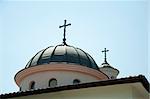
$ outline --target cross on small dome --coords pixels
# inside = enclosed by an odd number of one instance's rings
[[[108,64],[107,59],[106,53],[110,50],[107,50],[105,47],[104,50],[101,52],[104,53],[104,63],[107,64]]]

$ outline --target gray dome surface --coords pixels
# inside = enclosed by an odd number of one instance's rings
[[[47,48],[40,51],[28,62],[25,68],[27,68],[40,65],[45,64],[49,64],[53,62],[57,63],[66,62],[68,64],[70,63],[77,64],[91,68],[98,70],[99,70],[99,69],[96,63],[92,57],[87,53],[85,52],[81,49],[68,45],[56,45],[58,46],[53,46],[47,47]]]

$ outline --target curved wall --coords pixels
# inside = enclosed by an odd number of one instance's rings
[[[74,78],[75,79],[79,79],[81,82],[82,83],[93,81],[97,81],[98,79],[91,76],[76,72],[62,71],[48,71],[44,72],[36,73],[27,77],[23,80],[22,81],[20,84],[22,92],[24,90],[29,90],[30,88],[29,89],[30,85],[30,82],[34,81],[35,83],[35,88],[45,88],[49,87],[49,80],[53,78],[55,78],[57,81],[57,86],[70,85],[74,84],[73,83]]]
[[[46,65],[36,66],[25,69],[17,73],[15,77],[15,80],[18,86],[20,87],[21,91],[28,90],[30,90],[30,86],[33,81],[35,82],[35,89],[44,88],[50,87],[49,86],[49,80],[53,78],[55,78],[57,81],[57,86],[70,85],[74,84],[73,83],[73,80],[76,79],[80,80],[80,83],[83,83],[95,81],[108,79],[108,77],[104,74],[101,72],[97,70],[86,67],[80,66],[81,65],[67,64],[48,64]]]

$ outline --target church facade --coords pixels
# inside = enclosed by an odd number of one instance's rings
[[[18,86],[21,89],[17,92],[16,92],[5,94],[1,94],[0,97],[2,99],[58,99],[112,99],[149,99],[149,83],[146,78],[142,75],[137,76],[133,77],[121,78],[117,78],[119,72],[120,71],[110,65],[107,61],[106,54],[107,50],[101,51],[105,53],[104,61],[105,62],[100,65],[102,66],[98,66],[94,60],[88,53],[81,49],[67,44],[66,41],[65,34],[66,30],[66,26],[72,25],[70,24],[66,24],[66,20],[65,19],[64,25],[59,28],[64,27],[64,34],[63,43],[55,46],[50,46],[38,52],[37,53],[36,55],[31,58],[27,64],[24,69],[20,70],[15,76],[15,81]]]

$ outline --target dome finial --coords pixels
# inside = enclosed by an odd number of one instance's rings
[[[64,33],[63,44],[66,45],[67,45],[66,42],[66,27],[72,24],[68,23],[70,24],[66,24],[66,20],[64,20],[64,25],[58,27],[60,28],[64,27]]]
[[[106,53],[110,50],[106,50],[106,48],[103,48],[105,49],[101,52],[103,53],[104,51],[104,63],[107,64],[108,64],[107,61]]]

